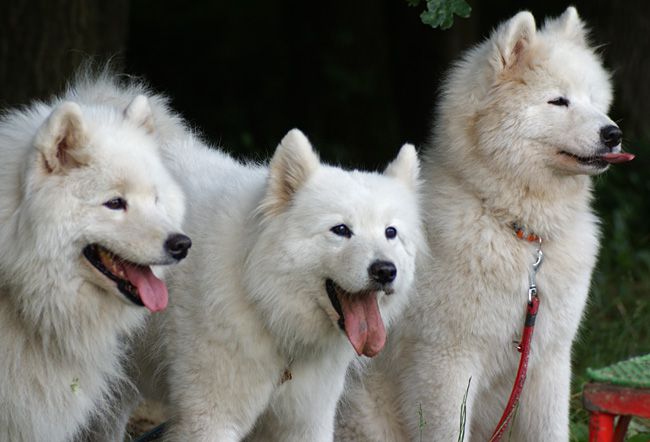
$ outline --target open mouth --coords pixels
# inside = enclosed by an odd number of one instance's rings
[[[599,169],[607,167],[609,163],[599,155],[593,156],[584,157],[573,154],[566,151],[562,151],[559,153],[573,159],[578,163],[582,165]]]
[[[135,305],[144,306],[153,312],[162,310],[167,306],[168,294],[165,284],[154,275],[149,266],[131,262],[97,244],[90,244],[83,249],[83,254],[90,264],[107,278],[115,283],[120,293]]]
[[[610,164],[616,164],[630,161],[635,158],[635,155],[625,152],[612,152],[584,157],[564,151],[560,151],[560,154],[573,159],[580,164],[590,167],[601,169],[605,168]]]
[[[328,278],[325,282],[326,291],[334,309],[340,315],[337,323],[347,336],[358,355],[373,357],[383,348],[386,338],[386,333],[379,309],[377,297],[378,291],[368,290],[352,293],[345,291],[332,280]]]

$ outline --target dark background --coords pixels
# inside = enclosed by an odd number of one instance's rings
[[[409,7],[405,0],[303,1],[225,1],[115,0],[104,2],[81,0],[0,0],[0,107],[23,103],[58,92],[82,60],[94,56],[99,62],[111,57],[117,69],[143,77],[157,90],[172,96],[174,106],[210,139],[230,151],[248,157],[267,156],[288,129],[298,126],[310,136],[326,159],[348,165],[373,167],[385,164],[405,140],[421,145],[426,139],[440,76],[461,51],[485,38],[495,25],[522,9],[530,9],[541,23],[543,16],[561,14],[568,4],[564,1],[469,1],[474,9],[469,19],[458,19],[450,31],[433,30],[419,21],[421,8]],[[599,45],[616,82],[617,101],[612,117],[621,121],[627,140],[634,140],[648,130],[649,100],[650,3],[643,1],[596,1],[581,1],[575,5],[593,30],[593,42]]]
[[[469,19],[458,19],[449,31],[434,30],[420,22],[419,15],[423,7],[410,8],[405,0],[271,1],[266,0],[226,1],[115,0],[103,2],[79,0],[0,0],[0,107],[18,105],[59,92],[81,62],[91,56],[101,63],[111,57],[117,70],[144,77],[156,90],[171,96],[173,104],[207,138],[238,157],[265,160],[288,129],[298,126],[310,137],[325,160],[347,166],[371,168],[383,167],[406,140],[421,147],[427,138],[438,86],[446,68],[462,51],[486,37],[496,25],[522,9],[531,9],[540,24],[544,16],[561,14],[568,5],[565,1],[469,1],[473,9]],[[603,220],[603,238],[600,259],[593,280],[590,306],[574,354],[576,378],[574,388],[579,391],[586,367],[610,363],[619,358],[650,351],[650,136],[650,1],[618,1],[593,0],[573,2],[592,30],[592,39],[613,75],[616,99],[610,116],[623,128],[625,148],[639,155],[633,163],[617,166],[596,180],[596,208]],[[578,401],[574,408],[574,435],[586,429]]]

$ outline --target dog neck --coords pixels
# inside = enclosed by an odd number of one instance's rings
[[[494,171],[489,171],[484,167],[475,167],[472,175],[457,168],[449,167],[445,161],[429,161],[424,164],[423,177],[425,182],[423,203],[425,207],[425,213],[431,213],[438,217],[445,217],[449,207],[462,206],[465,211],[473,211],[477,217],[488,215],[499,224],[509,226],[515,221],[541,236],[546,241],[551,241],[568,225],[573,222],[578,214],[590,211],[592,188],[590,177],[583,175],[550,177],[544,185],[532,183],[516,177],[504,177]],[[449,212],[449,216],[456,216]]]

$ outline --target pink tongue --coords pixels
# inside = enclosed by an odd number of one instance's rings
[[[124,268],[128,279],[137,289],[143,303],[150,311],[154,312],[162,310],[166,308],[168,301],[168,291],[166,285],[154,275],[149,267],[141,267],[124,264]]]
[[[351,344],[359,355],[363,354],[369,357],[373,357],[383,348],[386,338],[386,334],[384,326],[379,310],[376,291],[363,296],[340,296],[339,301],[343,311],[345,331]]]
[[[621,163],[630,161],[634,159],[635,155],[630,153],[624,152],[618,153],[608,153],[601,156],[606,162],[611,163]]]

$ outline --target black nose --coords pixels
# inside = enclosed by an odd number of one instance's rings
[[[601,128],[600,132],[600,136],[601,140],[607,147],[612,148],[620,144],[622,137],[622,132],[618,126],[613,125],[609,125]]]
[[[391,262],[385,261],[374,261],[370,266],[368,270],[371,279],[382,284],[386,284],[391,282],[395,279],[397,272],[395,265]]]
[[[167,252],[175,259],[179,261],[186,257],[189,250],[192,244],[191,240],[188,236],[181,234],[171,234],[164,243],[164,247]]]

